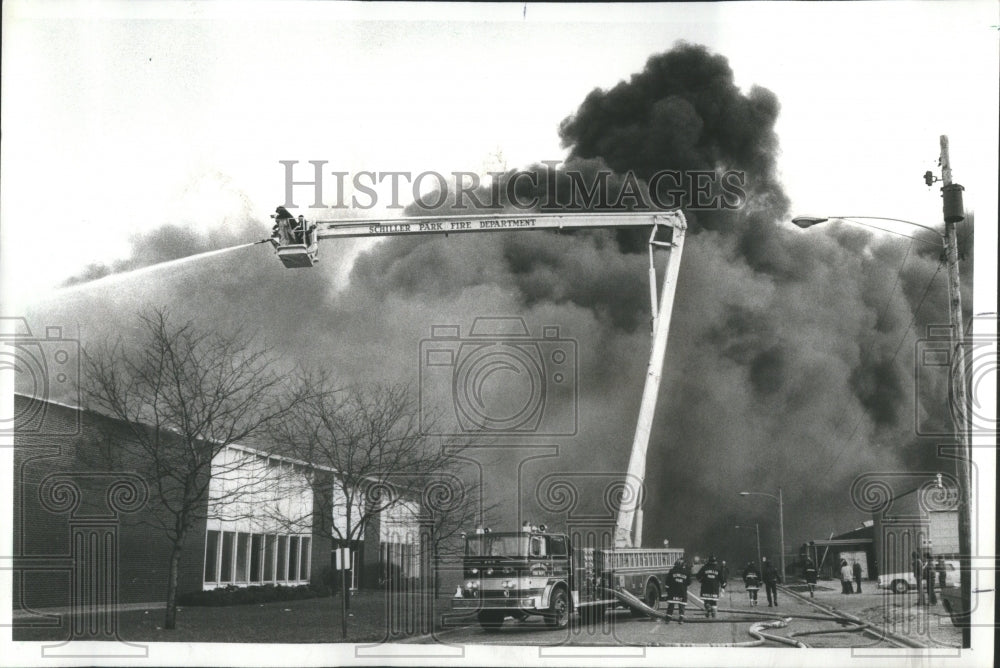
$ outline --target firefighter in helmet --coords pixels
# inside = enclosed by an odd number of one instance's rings
[[[717,613],[718,601],[724,581],[724,577],[720,566],[714,554],[709,556],[708,560],[698,573],[697,577],[701,585],[700,595],[704,600],[706,617],[717,617]]]
[[[666,578],[667,582],[667,596],[668,604],[666,613],[665,622],[669,623],[672,619],[673,610],[676,603],[679,609],[679,623],[684,624],[684,615],[687,598],[687,589],[690,582],[690,576],[686,568],[684,561],[681,559],[674,563]]]
[[[814,597],[814,592],[817,582],[817,568],[814,562],[807,556],[805,559],[803,567],[803,576],[806,581],[811,598]]]
[[[749,597],[751,607],[757,607],[757,596],[761,582],[761,577],[756,562],[751,560],[744,569],[743,574],[744,585]]]

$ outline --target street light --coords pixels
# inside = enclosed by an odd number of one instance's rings
[[[938,180],[942,182],[944,233],[916,222],[901,219],[866,216],[815,217],[803,216],[793,218],[792,222],[802,228],[807,228],[834,218],[838,218],[876,229],[885,229],[853,219],[887,220],[900,222],[934,232],[939,238],[944,250],[948,273],[949,315],[951,325],[953,354],[958,355],[959,347],[964,344],[957,235],[956,225],[965,219],[961,185],[953,183],[947,135],[940,137],[940,162],[942,175],[939,180],[930,173],[925,174],[925,181],[928,186]],[[953,421],[959,448],[956,466],[958,471],[959,493],[958,515],[959,521],[960,580],[962,607],[961,611],[963,646],[969,648],[971,639],[971,531],[972,457],[967,390],[966,368],[964,360],[958,360],[952,367]],[[901,234],[892,230],[884,230],[896,234]],[[909,238],[928,243],[915,237]]]
[[[781,574],[782,582],[786,576],[785,565],[784,542],[783,511],[783,503],[782,488],[778,487],[778,496],[768,493],[743,491],[739,492],[740,496],[758,495],[770,497],[778,501],[779,507],[779,520],[780,542]]]
[[[755,523],[754,528],[756,532],[757,549],[758,559],[757,561],[758,565],[762,564],[760,542],[759,527],[759,523]],[[737,529],[744,529],[748,530],[751,528],[749,526],[735,525],[734,528]]]
[[[840,216],[815,217],[811,216],[796,216],[791,222],[801,228],[807,229],[815,225],[834,220],[843,220],[867,227],[906,237],[922,243],[936,246],[939,244],[917,237],[913,237],[891,229],[862,222],[854,219],[873,220],[881,220],[902,223],[922,228],[935,234],[942,245],[946,243],[946,238],[941,232],[931,227],[912,221],[897,218],[874,216],[857,216],[844,215]]]

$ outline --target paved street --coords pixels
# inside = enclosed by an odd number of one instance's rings
[[[680,646],[685,645],[751,645],[756,639],[748,632],[754,621],[768,621],[768,615],[786,614],[794,618],[786,628],[764,629],[765,633],[788,637],[797,632],[825,631],[845,628],[834,620],[831,614],[783,591],[779,593],[779,606],[769,609],[762,591],[758,607],[752,611],[741,583],[734,582],[727,589],[720,603],[718,619],[707,620],[698,603],[689,604],[684,625],[646,618],[633,618],[628,610],[616,610],[608,614],[602,623],[586,624],[577,616],[573,617],[569,628],[556,630],[547,628],[541,618],[533,617],[521,622],[509,618],[498,632],[487,633],[473,620],[456,620],[453,626],[436,635],[418,638],[413,642],[430,643],[439,641],[447,643],[545,646],[576,645]],[[857,631],[802,636],[797,639],[812,647],[894,647],[888,641],[871,638]],[[819,602],[839,601],[840,591],[823,590],[816,595]],[[877,594],[866,594],[871,600],[862,601],[859,595],[852,603],[878,605]],[[773,647],[789,646],[777,641],[766,640],[758,646]]]

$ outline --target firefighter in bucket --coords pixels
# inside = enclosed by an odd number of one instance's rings
[[[278,206],[272,216],[275,222],[272,231],[272,237],[278,240],[279,246],[287,246],[295,243],[292,229],[295,224],[295,217],[282,206]]]
[[[318,260],[317,253],[318,249],[316,228],[316,224],[308,221],[300,214],[297,219],[283,206],[278,206],[272,216],[274,223],[272,230],[272,235],[269,240],[275,247],[279,258],[286,267],[292,268],[313,266]]]

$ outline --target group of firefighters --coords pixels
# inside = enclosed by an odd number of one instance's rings
[[[704,602],[705,616],[709,618],[717,617],[718,601],[727,584],[728,570],[724,560],[720,563],[714,555],[710,555],[707,561],[694,577],[699,581],[701,586],[699,596]],[[771,562],[764,556],[762,569],[758,567],[755,561],[748,562],[743,570],[742,577],[752,607],[757,607],[757,594],[762,582],[766,592],[769,607],[778,605],[777,592],[777,585],[780,580],[778,571]],[[665,622],[672,622],[675,605],[679,614],[678,622],[683,625],[687,596],[687,590],[692,578],[691,569],[685,559],[679,559],[670,570],[666,577],[667,608]],[[811,579],[807,565],[806,576],[811,596],[816,580],[816,571],[813,565]]]

